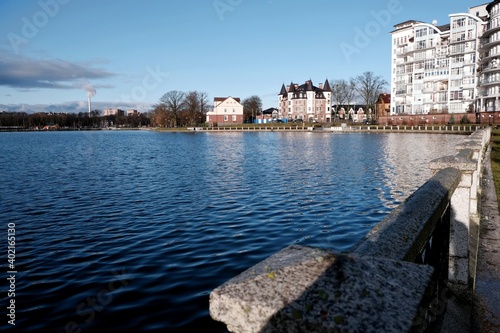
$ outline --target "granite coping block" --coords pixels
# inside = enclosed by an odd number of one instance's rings
[[[462,171],[467,171],[472,172],[477,170],[477,160],[473,160],[473,150],[469,149],[464,149],[459,151],[460,152],[453,156],[446,156],[439,158],[433,160],[429,162],[429,168],[432,170],[438,170],[443,169],[449,167],[453,167],[458,169]]]
[[[481,141],[479,140],[472,141],[470,140],[459,144],[455,145],[455,150],[460,151],[458,150],[470,149],[474,151],[480,151],[483,149],[483,145]]]
[[[417,315],[421,311],[420,307],[433,273],[433,267],[392,260],[335,253],[329,250],[296,245],[291,245],[230,280],[210,293],[210,313],[213,319],[224,322],[230,332],[410,332]]]

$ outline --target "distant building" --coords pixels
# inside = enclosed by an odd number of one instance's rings
[[[387,116],[390,114],[391,98],[391,94],[387,94],[383,93],[385,94],[380,94],[378,99],[376,103],[376,116],[378,117],[383,116]]]
[[[127,116],[131,116],[136,115],[134,116],[140,115],[140,111],[139,113],[138,110],[134,109],[128,109],[126,110]]]
[[[243,106],[241,102],[240,98],[226,97],[214,97],[214,103],[213,110],[208,112],[206,116],[206,121],[210,126],[217,125],[239,124],[243,124],[244,120],[243,111]]]
[[[121,116],[125,115],[125,111],[120,109],[119,109],[114,108],[104,109],[103,114],[105,116],[113,116],[111,115]]]
[[[302,119],[304,121],[331,122],[332,116],[331,102],[332,100],[332,94],[329,82],[326,79],[324,85],[319,83],[319,87],[314,86],[311,80],[307,80],[302,86],[292,82],[287,87],[283,83],[279,96],[279,117],[291,121],[298,119]]]
[[[367,120],[373,116],[374,115],[368,111],[370,110],[365,110],[365,105],[360,105],[355,104],[353,105],[332,105],[332,109],[337,120],[342,121],[363,122]]]

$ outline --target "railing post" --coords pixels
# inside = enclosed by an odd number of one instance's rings
[[[469,266],[469,238],[472,215],[477,213],[477,207],[474,212],[471,208],[473,206],[472,199],[476,197],[475,201],[477,205],[477,195],[471,193],[478,191],[474,185],[473,175],[477,168],[477,162],[472,159],[473,155],[473,151],[469,149],[464,149],[455,156],[450,156],[441,158],[431,161],[429,167],[435,172],[448,167],[453,167],[461,170],[461,179],[459,185],[452,195],[450,203],[451,212],[450,225],[449,261],[448,270],[448,282],[451,289],[456,293],[460,295],[466,296],[471,289],[471,285],[469,282],[470,273]]]

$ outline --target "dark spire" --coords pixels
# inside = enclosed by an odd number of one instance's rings
[[[289,93],[290,92],[295,92],[295,83],[294,85],[293,80],[290,85]]]
[[[323,91],[331,91],[331,89],[328,79],[326,79],[323,87]]]
[[[308,80],[307,82],[306,80],[306,90],[309,91],[313,91],[314,89],[313,90],[313,85],[312,80]]]
[[[279,95],[287,95],[286,87],[285,86],[283,82],[283,84]]]

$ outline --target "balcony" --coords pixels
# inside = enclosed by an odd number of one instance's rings
[[[482,36],[483,37],[485,38],[490,36],[494,33],[498,31],[500,31],[500,23],[492,21],[493,22],[488,23]]]

